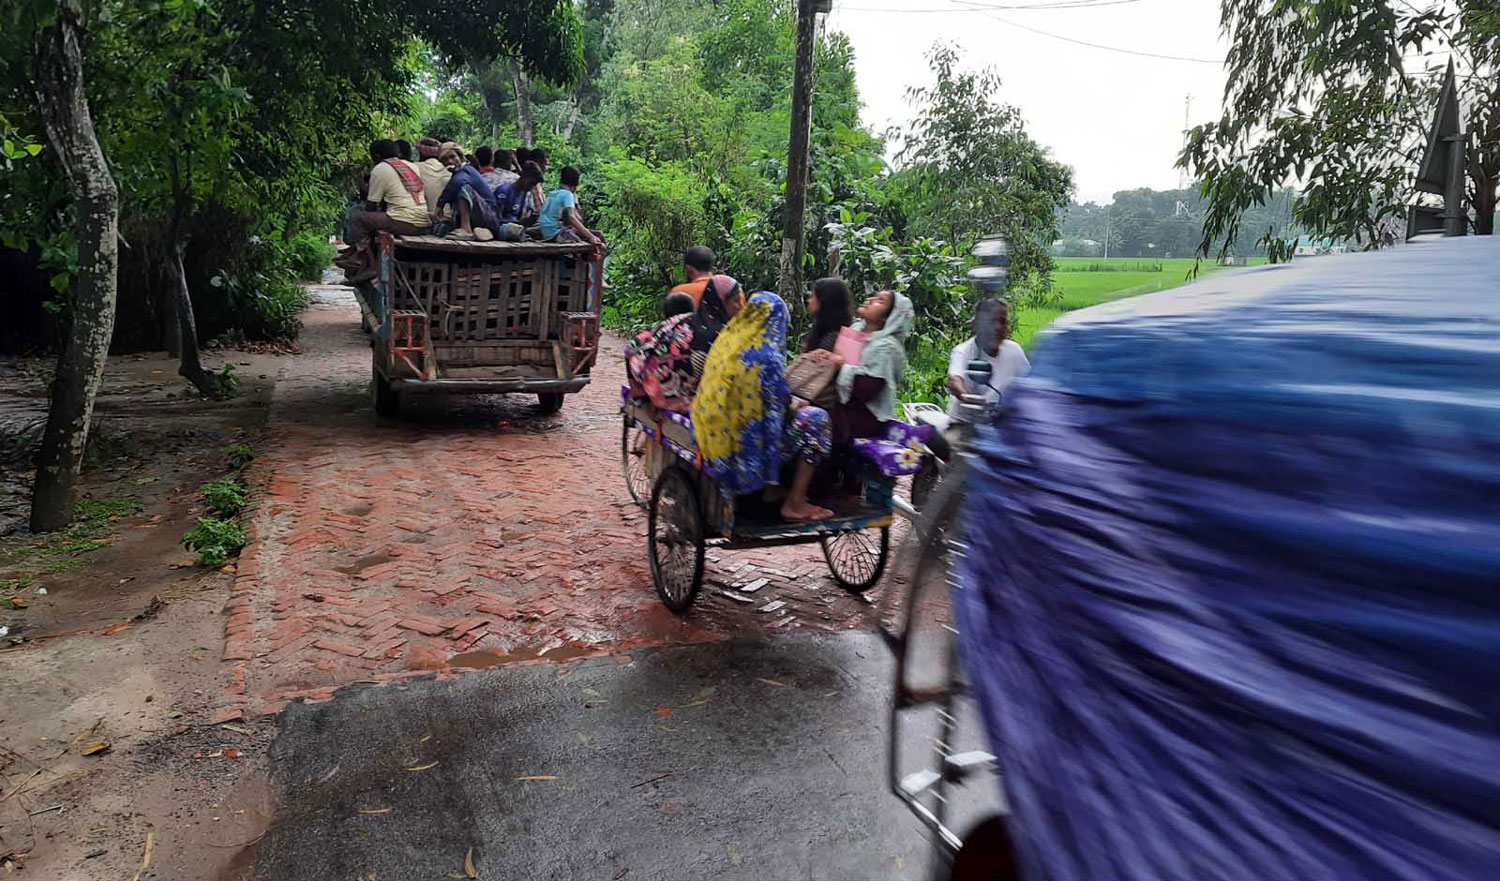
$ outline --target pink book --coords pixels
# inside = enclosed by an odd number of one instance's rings
[[[869,335],[865,333],[848,327],[842,327],[834,351],[848,364],[858,364]]]

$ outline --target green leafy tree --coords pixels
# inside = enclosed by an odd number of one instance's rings
[[[936,80],[934,85],[911,89],[908,96],[919,112],[896,157],[921,203],[912,231],[941,238],[963,251],[987,234],[1002,233],[1011,244],[1015,274],[1045,279],[1052,267],[1049,246],[1058,236],[1057,210],[1067,205],[1073,186],[1071,169],[1055,161],[1027,133],[1019,109],[995,99],[1002,83],[992,70],[968,71],[960,69],[960,58],[954,48],[938,44],[927,55]]]
[[[1200,245],[1202,254],[1225,250],[1236,238],[1247,210],[1266,203],[1287,181],[1298,181],[1302,189],[1291,211],[1295,224],[1310,235],[1355,241],[1371,248],[1391,243],[1402,233],[1402,218],[1417,196],[1413,184],[1443,71],[1439,59],[1450,54],[1459,68],[1472,136],[1468,177],[1477,233],[1492,234],[1500,155],[1500,47],[1494,4],[1488,0],[1413,3],[1406,0],[1221,0],[1222,24],[1231,46],[1226,64],[1228,76],[1222,120],[1194,128],[1178,163],[1198,176],[1209,204]],[[1263,238],[1274,260],[1290,257],[1294,242],[1274,230]],[[1411,68],[1437,52],[1419,72]]]
[[[185,347],[197,341],[182,252],[204,226],[236,229],[239,246],[249,246],[254,225],[229,223],[237,211],[261,218],[260,230],[283,238],[293,224],[276,210],[327,195],[328,155],[349,150],[372,131],[413,77],[404,60],[413,39],[426,40],[448,63],[467,57],[506,56],[559,82],[574,82],[582,72],[581,30],[570,0],[478,0],[464,16],[422,0],[385,0],[356,4],[319,0],[172,0],[161,4],[121,0],[15,0],[0,7],[0,114],[26,130],[44,132],[53,148],[4,181],[6,243],[53,242],[74,218],[69,269],[73,285],[62,303],[70,332],[58,370],[33,500],[32,528],[55,529],[70,517],[72,487],[81,464],[92,404],[113,330],[118,287],[119,192],[142,196],[138,208],[166,226]],[[65,176],[72,189],[72,211],[58,210],[55,181]]]

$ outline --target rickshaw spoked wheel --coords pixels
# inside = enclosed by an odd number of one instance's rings
[[[623,423],[621,452],[623,469],[628,491],[635,504],[643,508],[648,505],[651,488],[650,479],[645,463],[647,436],[634,421],[627,419]]]
[[[887,564],[889,553],[889,526],[879,528],[835,533],[823,536],[820,542],[826,561],[835,580],[844,589],[854,593],[862,593],[873,587],[879,580]]]
[[[668,467],[658,478],[652,491],[648,515],[649,560],[655,589],[666,606],[674,612],[683,613],[691,606],[701,587],[704,573],[705,533],[701,507],[693,476],[681,466]]]

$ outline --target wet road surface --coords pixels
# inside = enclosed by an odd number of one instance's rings
[[[928,849],[920,826],[884,787],[885,733],[890,666],[885,648],[867,634],[792,635],[639,651],[629,663],[610,658],[555,665],[505,667],[440,681],[427,679],[344,689],[331,702],[287,708],[272,753],[274,776],[285,801],[260,850],[258,878],[268,881],[461,878],[470,849],[480,879],[921,878]]]

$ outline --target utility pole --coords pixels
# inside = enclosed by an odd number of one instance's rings
[[[1184,127],[1182,131],[1182,149],[1185,151],[1187,147],[1190,128],[1192,94],[1187,94],[1185,101]],[[1181,168],[1179,175],[1179,190],[1187,189],[1189,182],[1187,176],[1188,172],[1186,166]]]
[[[778,293],[796,311],[800,311],[802,287],[800,276],[805,244],[804,229],[809,156],[811,110],[814,82],[816,19],[818,13],[830,11],[832,0],[797,0],[796,55],[791,110],[791,124],[785,193],[785,222],[779,270]]]

